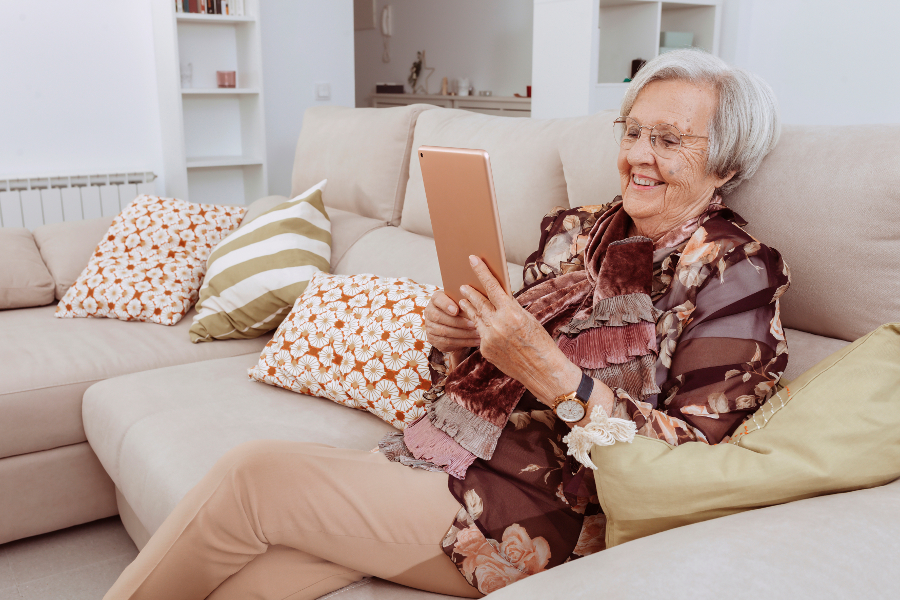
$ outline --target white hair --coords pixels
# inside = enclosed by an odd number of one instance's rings
[[[780,135],[781,127],[776,98],[770,86],[756,75],[729,65],[719,58],[699,49],[682,49],[661,54],[648,62],[639,70],[626,92],[621,107],[621,116],[628,116],[642,88],[654,81],[679,80],[712,85],[717,93],[717,107],[708,126],[709,145],[708,150],[707,172],[718,177],[725,177],[734,170],[736,174],[719,189],[720,193],[727,194],[755,173],[764,158],[776,145]]]

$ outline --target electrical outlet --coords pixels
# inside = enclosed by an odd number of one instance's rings
[[[331,99],[331,89],[330,82],[317,82],[315,88],[315,96],[317,101],[326,101]]]

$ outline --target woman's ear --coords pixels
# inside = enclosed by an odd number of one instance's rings
[[[714,182],[715,186],[717,190],[723,186],[735,176],[738,170],[733,170],[724,177],[722,178],[716,178]]]

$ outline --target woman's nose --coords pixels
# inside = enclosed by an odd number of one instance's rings
[[[640,137],[628,152],[628,160],[631,165],[644,164],[651,164],[655,162],[656,155],[651,146],[651,135],[650,131],[642,131]]]

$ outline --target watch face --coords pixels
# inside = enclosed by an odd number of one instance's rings
[[[581,403],[575,400],[566,400],[557,405],[555,412],[560,419],[568,423],[577,422],[583,419],[585,415],[585,408]]]

